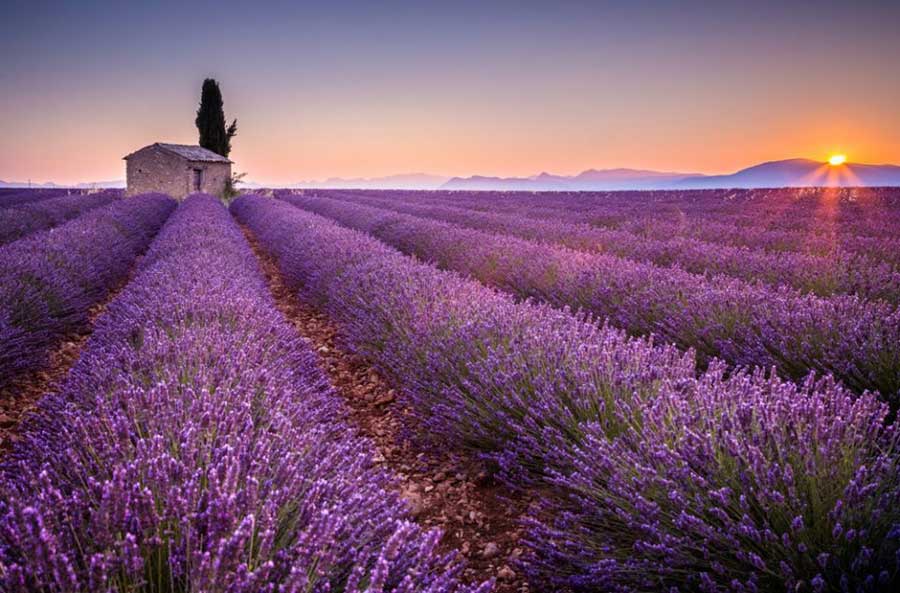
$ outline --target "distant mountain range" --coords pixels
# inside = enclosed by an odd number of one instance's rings
[[[414,173],[410,174],[397,174],[384,177],[368,178],[331,178],[321,181],[309,181],[292,184],[286,187],[296,189],[316,188],[341,189],[436,189],[448,181],[449,177],[422,173]]]
[[[835,166],[807,159],[789,159],[764,163],[727,175],[706,175],[695,173],[667,172],[624,168],[608,169],[590,169],[573,176],[557,175],[544,172],[530,177],[502,177],[480,176],[446,178],[438,175],[422,174],[397,175],[386,177],[355,179],[334,178],[319,182],[315,181],[293,184],[290,188],[381,189],[419,189],[525,191],[592,191],[670,189],[737,188],[828,186],[900,186],[900,167],[893,165],[874,165],[847,163]]]
[[[483,190],[506,191],[599,191],[622,190],[786,187],[827,186],[900,186],[900,166],[886,164],[876,165],[849,163],[835,166],[807,159],[789,159],[759,164],[728,175],[712,175],[619,168],[615,169],[591,169],[572,176],[543,173],[530,177],[501,177],[479,176],[449,178],[445,176],[422,173],[404,174],[370,178],[331,178],[326,180],[301,182],[281,187],[296,189],[328,188],[333,189]],[[80,183],[74,187],[87,188],[124,187],[124,180]],[[250,181],[240,183],[242,188],[253,189],[272,186]],[[0,187],[28,187],[29,183],[0,181]],[[30,185],[39,188],[72,187],[52,183]]]
[[[730,175],[706,176],[689,177],[680,181],[676,187],[689,188],[751,188],[801,186],[900,186],[900,166],[892,165],[874,165],[850,163],[835,166],[807,159],[790,159],[769,162],[747,168]]]
[[[563,176],[544,173],[531,177],[521,178],[508,178],[477,176],[465,178],[455,177],[443,184],[440,189],[457,190],[521,190],[530,191],[651,189],[674,186],[685,179],[701,177],[701,174],[666,172],[619,168],[601,170],[591,169],[574,176]]]
[[[452,178],[440,189],[469,190],[521,190],[534,191],[557,190],[584,191],[588,190],[599,191],[635,189],[761,188],[768,187],[845,186],[900,186],[900,166],[890,165],[844,164],[835,166],[807,159],[790,159],[764,163],[727,175],[708,175],[626,169],[590,170],[574,176],[557,176],[544,173],[529,178],[506,178],[475,176],[466,178]]]

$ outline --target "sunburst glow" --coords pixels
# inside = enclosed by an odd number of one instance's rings
[[[842,154],[836,154],[831,156],[828,160],[829,164],[833,166],[843,165],[846,161],[846,155]]]

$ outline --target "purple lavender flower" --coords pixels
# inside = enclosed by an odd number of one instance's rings
[[[316,364],[315,354],[278,312],[248,244],[222,204],[210,196],[192,196],[181,205],[156,238],[137,275],[107,309],[59,393],[46,395],[23,429],[23,438],[0,465],[0,589],[30,591],[141,590],[362,592],[375,590],[407,593],[486,592],[490,586],[460,586],[456,557],[436,552],[438,532],[426,532],[407,521],[404,506],[391,486],[391,477],[372,463],[372,444],[356,435],[346,422],[344,409]]]
[[[829,379],[810,376],[797,385],[760,370],[734,371],[715,359],[698,375],[693,357],[546,305],[517,301],[478,283],[407,257],[370,237],[321,217],[260,196],[243,196],[232,204],[232,211],[275,257],[287,282],[338,320],[349,344],[401,384],[419,438],[434,446],[463,448],[495,462],[503,478],[513,486],[538,482],[540,499],[529,521],[527,572],[539,587],[581,590],[715,590],[752,591],[808,587],[845,588],[895,585],[897,542],[888,535],[900,519],[896,425],[887,422],[890,409],[871,394],[855,394]],[[468,244],[449,254],[444,237],[417,235],[415,240],[442,246],[441,257],[464,259]],[[855,531],[852,541],[833,535],[836,524]],[[482,269],[495,271],[502,268],[483,258]]]
[[[717,357],[734,365],[776,368],[781,375],[801,382],[811,371],[833,375],[855,391],[876,390],[892,402],[900,391],[900,309],[886,301],[867,301],[855,295],[836,295],[825,298],[788,288],[754,284],[725,276],[706,277],[674,267],[664,268],[602,253],[593,254],[422,218],[402,213],[308,194],[283,194],[283,200],[375,236],[405,253],[412,254],[442,268],[456,271],[522,298],[533,298],[558,307],[584,311],[636,335],[652,335],[685,349],[695,350],[704,366]],[[899,286],[895,276],[878,282],[878,286]]]
[[[61,336],[85,325],[89,308],[104,297],[108,291],[124,279],[136,258],[144,251],[175,206],[173,199],[157,194],[149,194],[123,200],[93,210],[61,226],[37,233],[0,247],[0,386],[8,383],[16,374],[39,366],[44,360],[50,345]],[[47,199],[41,203],[49,203],[68,198]]]
[[[57,226],[84,213],[99,207],[104,206],[121,197],[121,190],[106,190],[101,192],[84,195],[80,193],[10,205],[3,204],[0,208],[0,245],[14,241],[35,232]]]

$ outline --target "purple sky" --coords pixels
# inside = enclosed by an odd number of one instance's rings
[[[212,74],[222,82],[227,113],[241,123],[232,158],[252,179],[278,183],[335,176],[370,176],[417,171],[451,175],[525,175],[547,170],[558,173],[617,166],[722,173],[765,160],[799,156],[823,159],[835,151],[861,162],[900,162],[900,2],[652,2],[438,3],[315,2],[115,3],[85,1],[62,3],[30,2],[4,8],[0,31],[0,179],[72,182],[123,177],[122,155],[153,141],[196,142],[193,118],[202,78]]]

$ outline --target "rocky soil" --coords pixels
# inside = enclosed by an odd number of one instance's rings
[[[0,390],[0,455],[9,450],[18,438],[18,429],[41,396],[57,388],[79,357],[84,345],[91,334],[95,320],[105,311],[108,304],[115,298],[128,282],[130,278],[123,281],[100,302],[94,305],[89,311],[89,323],[79,331],[67,335],[52,348],[49,354],[47,364],[36,370],[24,373],[18,376],[9,384]]]
[[[511,491],[491,478],[481,463],[473,459],[445,454],[425,453],[405,437],[409,414],[397,397],[396,389],[363,359],[342,346],[339,329],[326,315],[298,299],[285,285],[273,259],[263,250],[250,232],[243,230],[258,257],[278,307],[318,352],[321,365],[337,391],[347,402],[351,419],[362,434],[374,441],[377,451],[376,460],[398,477],[401,496],[407,501],[414,519],[423,526],[440,528],[444,533],[441,544],[446,551],[458,550],[467,560],[465,579],[471,582],[495,578],[497,593],[528,592],[530,588],[516,568],[516,559],[525,552],[519,542],[522,531],[520,518],[529,503],[527,497]]]

